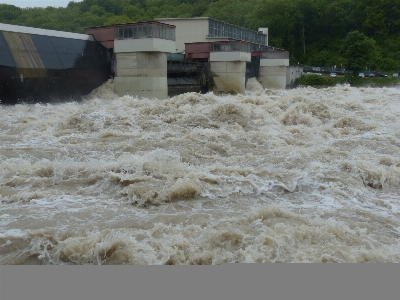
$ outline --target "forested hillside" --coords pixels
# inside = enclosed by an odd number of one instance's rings
[[[52,7],[23,9],[10,5],[0,4],[0,22],[4,23],[83,33],[86,27],[147,20],[162,17],[189,17],[210,16],[217,19],[254,30],[262,26],[269,27],[270,39],[270,45],[290,50],[291,63],[321,66],[341,66],[346,64],[346,60],[340,51],[349,32],[357,30],[371,40],[375,40],[376,54],[369,68],[391,71],[400,69],[400,0],[239,0],[158,0],[85,0],[81,2],[70,2],[66,8],[56,8]]]

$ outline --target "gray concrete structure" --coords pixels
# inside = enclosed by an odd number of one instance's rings
[[[286,51],[276,50],[278,51],[266,51],[261,53],[260,64],[260,73],[259,80],[262,86],[266,88],[277,89],[285,89],[288,83],[287,80],[287,73],[286,69],[289,65],[289,53]]]
[[[166,53],[160,52],[137,52],[135,53],[116,53],[116,75],[114,79],[115,92],[121,96],[128,94],[140,97],[151,98],[164,99],[168,98],[167,71],[167,57]]]
[[[250,47],[249,43],[238,42],[216,42],[211,44],[210,63],[210,67],[214,82],[213,93],[245,93],[245,87],[246,62],[251,61]]]
[[[167,53],[174,52],[175,48],[174,32],[165,32],[164,24],[156,22],[141,22],[136,24],[129,24],[124,29],[117,28],[119,34],[114,42],[115,64],[114,88],[116,93],[121,96],[129,94],[129,95],[153,99],[164,99],[168,98],[167,68]],[[173,26],[167,25],[169,30],[175,29]]]
[[[296,79],[300,78],[303,73],[303,67],[301,66],[290,66],[286,68],[286,77],[287,86],[289,87],[293,85],[295,83]]]

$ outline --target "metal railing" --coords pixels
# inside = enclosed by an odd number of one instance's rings
[[[213,37],[226,37],[239,40],[247,41],[253,43],[262,45],[266,45],[266,35],[258,32],[243,28],[242,27],[226,23],[218,20],[210,19],[209,22],[209,32],[208,36]]]
[[[185,59],[185,55],[181,53],[167,53],[167,60],[169,61],[173,60],[174,61],[183,61]]]
[[[329,67],[323,67],[307,66],[303,66],[304,73],[305,72],[309,72],[316,73],[314,72],[329,73],[333,72],[347,74],[351,74],[352,72],[351,70],[347,70],[343,68]]]

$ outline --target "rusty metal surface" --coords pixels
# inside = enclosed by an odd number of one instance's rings
[[[96,41],[100,42],[103,46],[109,49],[113,49],[114,47],[114,26],[106,26],[102,27],[85,28],[85,33],[88,34],[93,35]]]
[[[199,42],[197,43],[186,43],[185,46],[185,58],[186,60],[199,59],[208,59],[210,56],[210,47],[211,43],[209,42]]]
[[[134,28],[145,26],[151,26],[155,28],[162,28],[174,31],[176,26],[155,21],[147,21],[143,22],[139,22],[101,26],[85,28],[85,34],[89,35],[93,35],[96,41],[100,42],[103,46],[109,49],[114,49],[114,39],[135,38],[140,38],[140,34],[139,36],[137,31],[136,34]],[[157,30],[158,34],[154,34],[157,32],[153,30],[151,36],[158,38],[165,38],[175,40],[175,33],[173,33],[173,38],[162,37],[162,34]],[[122,31],[122,36],[120,35]]]
[[[46,77],[46,70],[43,64],[39,54],[31,38],[30,34],[25,33],[7,32],[3,32],[5,39],[9,46],[11,52],[19,70],[20,75],[22,79],[28,77]]]

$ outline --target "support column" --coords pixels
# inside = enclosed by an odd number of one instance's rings
[[[265,88],[276,89],[285,89],[287,85],[286,67],[289,66],[289,58],[268,58],[267,59],[268,55],[263,55],[263,52],[260,61],[260,76],[259,80],[261,85]]]
[[[167,71],[167,54],[160,52],[138,52],[134,53],[116,53],[116,76],[114,79],[115,92],[121,96],[128,94],[140,97],[150,98],[164,99],[168,98]]]
[[[250,46],[249,44],[235,41],[236,42],[215,42],[212,46],[213,52],[210,53],[210,69],[214,80],[213,92],[217,94],[220,93],[239,93],[243,94],[245,92],[246,74],[246,62],[251,61]],[[240,51],[243,49],[248,50],[248,52]]]
[[[167,66],[167,53],[174,53],[176,49],[175,37],[175,26],[170,25],[157,22],[139,22],[116,27],[115,31],[114,50],[116,59],[115,66],[114,88],[116,93],[121,96],[125,95],[129,95],[147,98],[168,99]]]
[[[245,80],[246,66],[246,62],[238,61],[233,61],[217,62],[215,61],[210,63],[210,66],[213,77],[214,84],[213,88],[213,92],[217,94],[220,93],[239,93],[243,94],[245,91]]]

